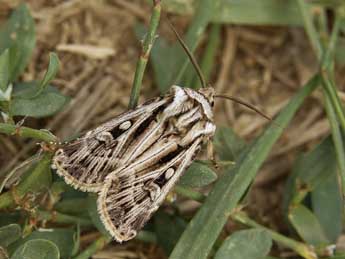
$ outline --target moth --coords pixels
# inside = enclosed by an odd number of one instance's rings
[[[90,131],[80,138],[65,145],[57,151],[53,159],[53,166],[59,175],[63,177],[67,183],[83,191],[99,193],[97,204],[100,217],[106,228],[115,239],[120,242],[132,239],[158,208],[183,173],[195,158],[203,143],[207,143],[214,134],[216,127],[213,120],[213,102],[214,92],[213,88],[202,88],[198,91],[173,85],[169,94],[162,97],[153,99],[134,109],[126,112]]]
[[[204,87],[198,90],[194,90],[174,85],[165,96],[152,99],[137,107],[124,113],[88,132],[82,137],[64,145],[55,152],[52,166],[61,177],[69,184],[82,191],[98,193],[97,207],[101,219],[108,232],[119,242],[127,241],[135,237],[137,233],[145,224],[164,201],[168,193],[195,158],[204,143],[209,143],[215,133],[216,127],[213,113],[214,97],[221,97],[230,99],[240,103],[258,112],[264,116],[259,110],[234,97],[215,95],[213,87],[206,87],[205,81],[195,60],[173,27],[176,35],[195,67]]]

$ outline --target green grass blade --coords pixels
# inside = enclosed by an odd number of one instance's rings
[[[255,144],[251,146],[242,160],[238,162],[233,170],[225,172],[221,178],[217,182],[202,207],[191,221],[179,241],[172,253],[169,259],[185,258],[183,259],[207,258],[218,236],[227,220],[230,213],[235,207],[254,178],[258,170],[268,155],[273,145],[277,140],[283,131],[283,127],[286,127],[299,107],[300,107],[306,97],[316,88],[319,83],[319,77],[315,76],[294,96],[286,107],[282,111],[272,125],[266,129],[264,133],[258,139]],[[277,128],[276,124],[281,126]]]

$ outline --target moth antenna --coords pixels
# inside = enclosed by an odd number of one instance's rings
[[[194,56],[185,43],[182,38],[177,31],[169,19],[167,18],[168,23],[175,35],[182,47],[188,56],[196,71],[201,82],[203,88],[205,88],[207,85],[206,81],[203,75],[202,71],[197,62]]]
[[[275,123],[274,122],[272,118],[261,111],[254,106],[238,98],[232,96],[222,95],[214,95],[215,98],[222,98],[230,100],[240,104],[254,111],[259,114],[263,117],[272,122],[276,125],[280,127],[281,129],[281,126]]]

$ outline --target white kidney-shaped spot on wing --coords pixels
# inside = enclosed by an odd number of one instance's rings
[[[120,123],[119,129],[124,130],[126,130],[130,128],[132,124],[131,121],[127,121],[123,122],[121,125]]]
[[[165,177],[167,180],[171,178],[173,175],[175,171],[173,168],[169,168],[165,173]]]

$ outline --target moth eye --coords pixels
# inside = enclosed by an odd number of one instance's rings
[[[167,180],[171,178],[173,175],[175,171],[173,168],[169,168],[165,173],[165,177]]]
[[[131,121],[127,121],[123,122],[121,125],[120,123],[119,129],[124,130],[126,130],[130,128],[132,124]]]

